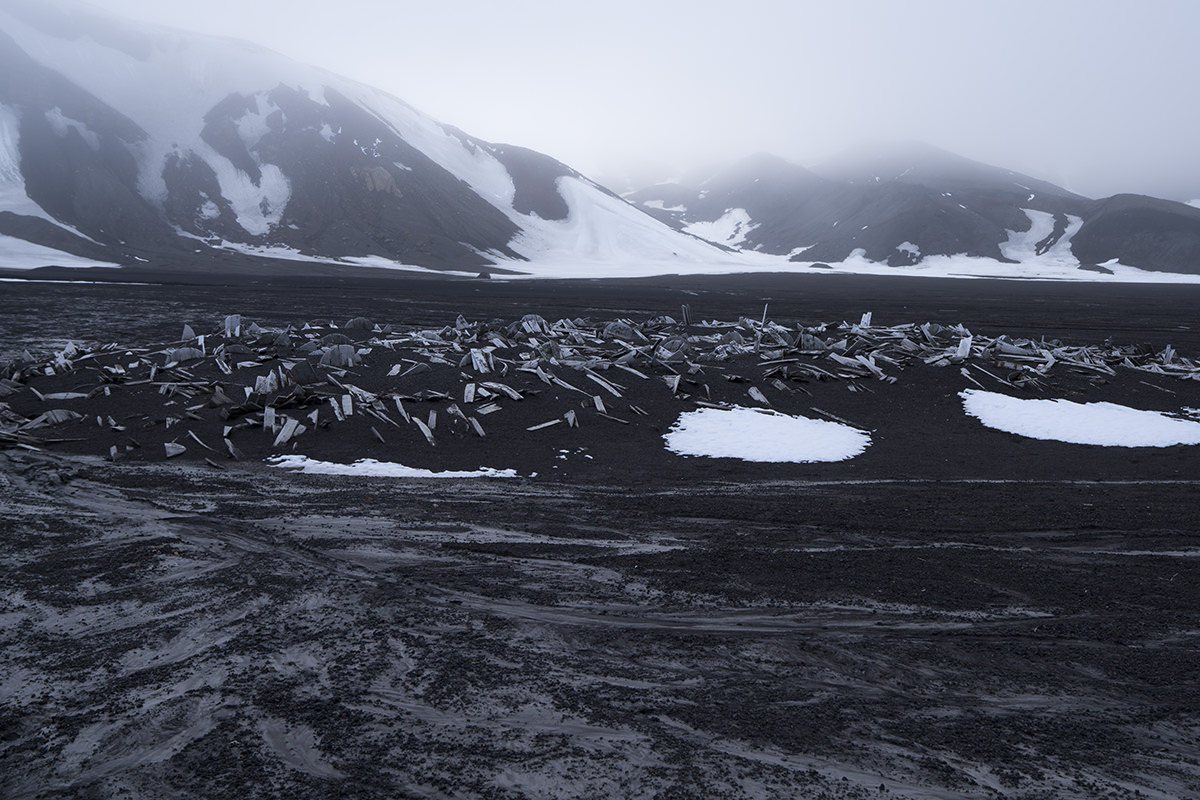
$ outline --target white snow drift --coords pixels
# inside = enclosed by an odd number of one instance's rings
[[[870,444],[870,434],[842,424],[744,407],[735,407],[728,409],[703,408],[683,414],[664,437],[669,451],[682,455],[731,458],[755,462],[786,462],[803,463],[844,461],[861,454]]]
[[[1079,444],[1115,447],[1163,447],[1200,444],[1200,422],[1173,417],[1161,412],[1141,410],[1106,402],[1081,403],[1060,399],[1022,399],[1001,394],[971,389],[960,393],[966,414],[977,418],[987,427],[1036,439]]]
[[[267,462],[272,466],[308,474],[338,475],[360,477],[429,478],[510,478],[517,477],[517,473],[510,469],[501,470],[490,468],[482,468],[472,471],[456,471],[434,472],[424,469],[414,468],[391,462],[381,462],[374,459],[361,459],[350,464],[343,464],[316,460],[300,455],[284,455],[268,458]]]

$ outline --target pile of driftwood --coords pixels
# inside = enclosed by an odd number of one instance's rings
[[[766,318],[693,322],[685,305],[681,321],[663,315],[646,321],[565,319],[552,322],[531,313],[514,322],[470,322],[462,317],[438,330],[379,326],[366,318],[269,330],[232,314],[210,333],[198,334],[186,324],[178,341],[148,347],[74,344],[46,358],[26,355],[0,370],[0,446],[32,448],[63,441],[102,443],[113,460],[158,440],[163,458],[192,451],[216,467],[215,458],[244,458],[249,440],[255,452],[291,450],[311,431],[352,424],[383,443],[401,431],[436,448],[441,435],[488,437],[494,414],[544,393],[561,399],[551,415],[544,403],[522,431],[577,427],[586,415],[621,424],[653,413],[633,400],[648,388],[693,405],[724,406],[735,402],[771,406],[763,387],[804,392],[807,381],[840,381],[859,392],[871,381],[894,382],[910,366],[954,367],[973,385],[1037,391],[1052,370],[1067,370],[1102,379],[1124,369],[1200,381],[1200,367],[1167,348],[1157,352],[1145,347],[1111,345],[1068,346],[1056,341],[974,335],[963,326],[931,323],[875,326],[869,312],[856,323],[787,326]],[[713,389],[721,381],[741,386],[734,394]]]

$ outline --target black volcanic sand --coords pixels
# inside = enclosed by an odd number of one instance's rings
[[[568,401],[544,392],[498,411],[485,439],[467,436],[383,446],[366,430],[322,444],[322,454],[464,467],[470,458],[526,476],[509,480],[378,480],[301,476],[221,457],[210,468],[193,448],[177,459],[84,455],[95,442],[64,442],[42,452],[0,451],[3,648],[0,676],[0,795],[7,797],[831,797],[1182,797],[1200,794],[1197,448],[1100,448],[1033,441],[987,429],[963,414],[957,392],[972,386],[953,368],[909,366],[891,383],[810,382],[787,394],[757,383],[781,410],[821,409],[875,431],[864,455],[840,464],[771,465],[669,455],[660,434],[685,404],[660,385],[637,395],[651,415],[626,425],[581,414],[581,427],[523,431]],[[788,325],[853,320],[872,310],[877,326],[914,322],[961,323],[978,335],[1049,336],[1070,344],[1141,343],[1197,354],[1196,288],[819,277],[515,284],[400,280],[325,290],[297,285],[126,287],[4,284],[0,297],[0,348],[77,339],[135,345],[175,339],[185,321],[204,334],[231,312],[268,327],[365,315],[380,323],[437,327],[466,319],[649,318],[690,303],[695,318],[770,317]],[[1200,384],[1122,369],[1103,384],[1055,366],[1042,395],[1168,410],[1200,406]],[[726,400],[744,396],[746,383],[709,382]]]

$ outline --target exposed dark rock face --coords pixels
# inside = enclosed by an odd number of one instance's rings
[[[1094,203],[1083,226],[1073,239],[1073,248],[1082,261],[1099,265],[1115,257],[1123,264],[1148,269],[1162,270],[1170,266],[1172,271],[1200,273],[1200,209],[1184,204],[1138,195],[1122,194]]]
[[[514,207],[519,213],[535,214],[545,220],[562,220],[567,218],[570,210],[556,187],[558,178],[566,176],[581,177],[566,165],[526,148],[507,145],[497,145],[491,148],[491,152],[506,168],[513,177],[515,186]]]

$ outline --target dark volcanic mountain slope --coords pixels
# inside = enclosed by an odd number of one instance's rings
[[[0,108],[16,109],[8,113],[21,143],[16,159],[10,153],[7,161],[20,163],[20,174],[4,176],[9,180],[22,180],[28,198],[54,218],[85,232],[91,242],[44,218],[0,209],[0,232],[82,255],[99,256],[110,246],[131,238],[159,244],[175,235],[158,213],[137,192],[137,166],[130,151],[146,140],[146,133],[134,122],[49,69],[28,58],[11,37],[0,31]]]
[[[666,221],[701,235],[730,231],[735,239],[721,242],[774,254],[793,254],[796,261],[839,261],[861,249],[867,258],[896,266],[911,264],[926,256],[963,254],[1005,260],[1000,246],[1010,238],[1008,231],[1027,232],[1032,223],[1024,208],[1047,212],[1061,218],[1060,234],[1065,231],[1067,214],[1079,214],[1090,202],[1058,187],[923,146],[909,146],[824,165],[819,174],[771,156],[759,155],[744,160],[693,187],[669,183],[637,191],[628,197]]]
[[[520,147],[491,145],[429,118],[392,96],[247,44],[125,22],[68,0],[0,0],[0,233],[80,255],[118,262],[212,262],[223,254],[244,265],[248,256],[467,269],[566,253],[584,260],[602,255],[679,260],[721,256],[717,250],[659,224],[554,159]],[[633,243],[637,253],[625,253],[621,243]]]
[[[1102,264],[1114,258],[1126,265],[1152,270],[1162,270],[1195,274],[1200,273],[1200,210],[1185,204],[1138,195],[1122,194],[1095,203],[1089,210],[1084,224],[1072,241],[1074,252],[1085,263]]]

